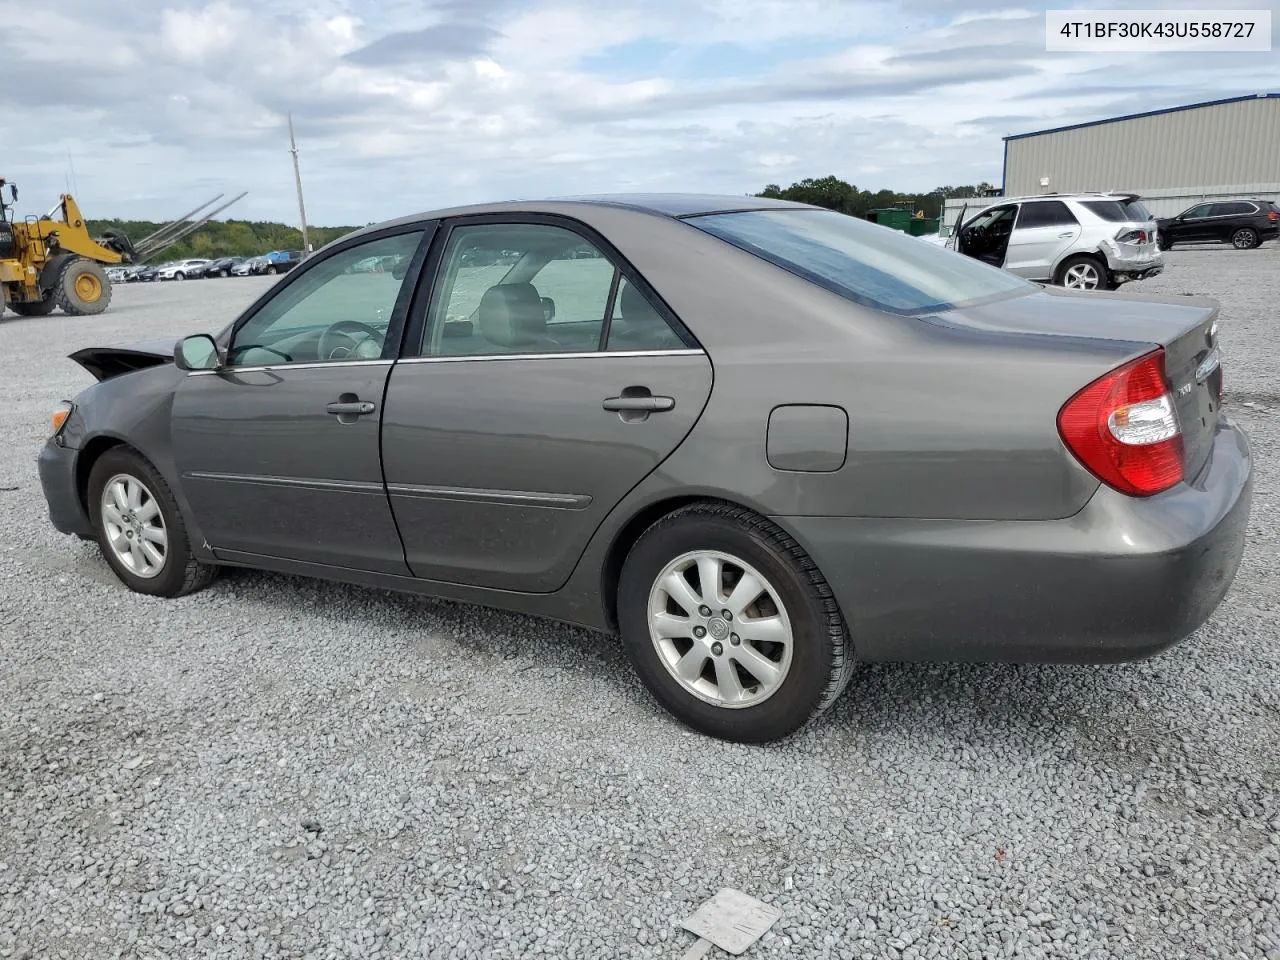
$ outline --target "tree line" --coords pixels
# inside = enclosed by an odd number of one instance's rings
[[[807,203],[855,216],[863,217],[871,210],[909,204],[913,212],[923,210],[925,217],[937,217],[941,215],[944,198],[973,198],[987,195],[996,188],[985,182],[976,185],[954,186],[940,186],[929,192],[905,193],[884,189],[873,192],[855,186],[833,175],[818,178],[806,178],[783,188],[776,184],[770,184],[755,196]]]
[[[211,221],[151,259],[151,263],[192,258],[215,258],[227,256],[255,256],[274,250],[302,250],[302,238],[300,229],[280,223],[229,219]],[[110,230],[124,233],[136,245],[148,235],[160,229],[164,224],[147,221],[104,219],[87,221],[91,235],[97,237]],[[358,227],[316,227],[308,226],[308,238],[315,250]]]

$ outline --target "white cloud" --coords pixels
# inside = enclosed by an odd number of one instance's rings
[[[171,217],[218,191],[251,193],[232,213],[255,218],[290,219],[294,204],[284,114],[292,110],[300,146],[308,211],[317,222],[358,224],[432,206],[486,199],[628,189],[707,190],[739,194],[773,183],[833,173],[867,188],[919,189],[1000,177],[1001,135],[1208,96],[1253,92],[1268,56],[1224,58],[1194,55],[1062,56],[1045,53],[1041,11],[974,0],[617,0],[166,0],[162,12],[81,0],[35,6],[0,0],[0,17],[24,26],[0,35],[0,55],[11,77],[40,77],[9,102],[9,127],[50,131],[18,142],[6,155],[6,171],[34,208],[46,209],[63,186],[67,152],[72,153],[83,204],[92,216]]]

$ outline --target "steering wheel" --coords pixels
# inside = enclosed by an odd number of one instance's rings
[[[376,359],[381,355],[385,334],[377,329],[359,321],[349,320],[341,320],[327,327],[320,336],[317,347],[319,360],[338,360],[352,357],[358,353],[360,359]],[[370,343],[377,348],[370,353],[367,348],[363,349],[364,345]],[[363,336],[352,336],[353,332]]]

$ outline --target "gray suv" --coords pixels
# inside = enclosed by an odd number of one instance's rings
[[[1110,290],[1125,282],[1153,277],[1163,271],[1163,257],[1157,242],[1157,222],[1135,194],[1074,194],[1002,199],[965,221],[966,211],[962,209],[958,222],[963,225],[945,245],[966,255],[1003,268],[1026,279],[1078,289]]]

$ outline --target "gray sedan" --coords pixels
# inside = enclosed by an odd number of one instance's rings
[[[172,597],[204,587],[228,564],[473,601],[617,633],[653,697],[684,722],[713,736],[758,743],[791,734],[837,699],[858,660],[1118,661],[1151,655],[1186,637],[1211,615],[1236,575],[1248,520],[1252,471],[1248,442],[1224,415],[1214,301],[1050,289],[868,222],[800,204],[717,196],[632,195],[452,208],[373,226],[340,239],[305,261],[216,335],[81,351],[73,356],[99,380],[60,410],[38,466],[54,527],[98,542],[109,566],[135,592]],[[381,273],[351,269],[371,256],[396,266]]]

